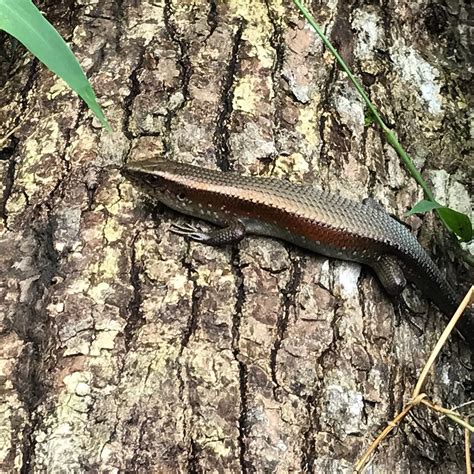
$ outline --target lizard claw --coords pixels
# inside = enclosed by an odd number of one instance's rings
[[[173,224],[171,227],[170,231],[175,234],[184,236],[196,241],[204,242],[207,238],[207,234],[199,228],[188,223],[181,224],[183,225]]]
[[[196,226],[194,226],[186,222],[180,225],[176,224],[172,224],[172,225],[170,230],[174,233],[176,233],[180,235],[184,235],[191,232],[200,231],[200,229]]]

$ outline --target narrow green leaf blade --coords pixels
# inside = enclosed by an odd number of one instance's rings
[[[13,36],[19,41],[54,73],[60,77],[84,100],[106,129],[111,129],[97,101],[91,86],[74,55],[69,47],[54,28],[43,16],[33,3],[29,0],[0,0],[0,28]]]

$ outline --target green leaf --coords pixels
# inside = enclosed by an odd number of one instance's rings
[[[425,213],[434,209],[437,209],[443,207],[443,206],[438,203],[434,201],[426,200],[422,200],[416,204],[412,209],[404,215],[408,216],[419,213]]]
[[[364,126],[367,127],[371,126],[374,123],[376,123],[376,119],[370,109],[367,109],[364,118]]]
[[[92,88],[71,50],[51,24],[45,19],[41,13],[30,0],[0,0],[0,28],[16,38],[54,73],[60,77],[82,98],[107,130],[111,129],[97,101]]]
[[[472,224],[468,216],[450,208],[446,207],[442,207],[437,210],[443,220],[454,233],[460,237],[462,241],[466,242],[470,242],[473,237],[473,231]]]
[[[426,200],[422,200],[415,205],[410,211],[405,214],[408,216],[419,213],[425,213],[432,210],[436,210],[447,227],[461,239],[462,241],[467,242],[471,241],[473,237],[473,233],[472,224],[468,216],[455,210],[442,205],[434,201]]]

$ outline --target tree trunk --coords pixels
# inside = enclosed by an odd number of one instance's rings
[[[311,183],[359,200],[369,195],[380,201],[388,211],[400,217],[423,196],[376,126],[364,127],[364,107],[353,87],[290,1],[211,1],[115,2],[103,1],[47,2],[42,11],[68,41],[90,78],[115,132],[109,135],[69,89],[27,53],[6,40],[2,62],[0,177],[4,188],[0,200],[0,472],[349,472],[373,439],[409,399],[421,369],[447,320],[411,286],[400,301],[389,298],[368,268],[315,255],[274,239],[250,237],[233,247],[211,248],[169,233],[170,224],[190,220],[145,199],[116,169],[127,160],[165,158],[249,174],[271,174]],[[466,3],[397,0],[377,2],[312,2],[314,16],[358,77],[427,178],[431,178],[438,198],[468,212],[468,99],[469,70]],[[373,472],[462,472],[464,436],[459,428],[419,407],[378,450],[372,464]],[[469,400],[469,350],[455,337],[445,347],[425,390],[433,400],[449,408]],[[451,281],[462,291],[466,271],[435,217],[406,219]]]

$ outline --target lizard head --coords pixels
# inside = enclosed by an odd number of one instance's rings
[[[199,174],[203,169],[199,167],[170,161],[156,160],[147,160],[127,163],[121,170],[121,174],[131,182],[139,189],[152,198],[179,212],[192,215],[200,215],[202,211],[202,204],[199,203],[199,196],[196,196],[196,187],[199,180]]]

